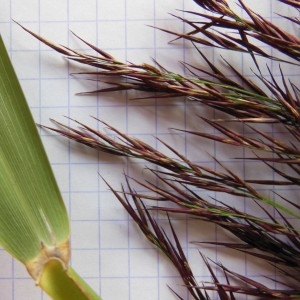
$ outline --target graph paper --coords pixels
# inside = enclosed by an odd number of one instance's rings
[[[92,52],[87,46],[74,37],[71,31],[121,60],[137,63],[151,62],[153,58],[172,71],[180,73],[185,72],[179,62],[200,63],[197,52],[190,44],[179,42],[169,43],[171,36],[153,28],[155,26],[183,33],[187,28],[170,14],[184,15],[183,10],[197,10],[193,0],[85,0],[0,0],[0,31],[9,52],[34,117],[37,123],[50,125],[50,118],[69,123],[63,116],[68,116],[100,129],[102,125],[90,116],[98,118],[128,134],[136,136],[163,151],[167,151],[153,136],[162,139],[190,158],[197,160],[209,167],[215,165],[210,155],[216,155],[220,160],[225,161],[235,170],[242,170],[246,176],[257,175],[254,170],[260,167],[255,162],[247,169],[244,162],[230,160],[243,154],[241,149],[229,150],[225,147],[208,141],[197,144],[195,137],[173,132],[169,128],[194,129],[196,125],[189,116],[205,111],[206,118],[215,118],[215,111],[203,107],[199,108],[181,98],[173,101],[152,99],[131,102],[129,93],[107,93],[99,95],[75,95],[81,92],[97,89],[97,83],[77,78],[69,74],[80,70],[78,65],[69,63],[58,54],[36,40],[18,26],[13,20],[52,41],[83,51]],[[147,242],[99,176],[103,176],[116,190],[125,182],[123,173],[140,178],[147,178],[146,163],[130,161],[99,153],[70,142],[47,131],[41,131],[41,136],[67,207],[71,222],[72,266],[105,300],[177,299],[169,287],[177,292],[185,299],[189,299],[178,274],[161,253]],[[0,300],[39,300],[48,298],[34,283],[20,263],[10,257],[4,250],[0,250]],[[215,226],[202,223],[201,236],[194,220],[182,220],[180,235],[186,242],[183,246],[189,260],[195,262],[195,276],[198,281],[210,281],[210,275],[199,255],[199,247],[189,242],[197,240],[215,241],[227,239]],[[257,279],[261,278],[270,271],[254,265],[248,266],[246,255],[212,247],[205,247],[200,250],[214,261],[224,261],[232,270]],[[266,17],[276,22],[280,18],[273,13],[281,9],[277,1],[266,0],[262,1],[246,1]],[[247,55],[232,53],[226,57],[246,75],[251,77],[253,65]],[[216,63],[221,52],[205,47],[204,54]],[[297,76],[294,68],[288,74],[292,78]],[[203,131],[207,130],[200,121],[197,125]],[[262,64],[262,73],[267,71]]]

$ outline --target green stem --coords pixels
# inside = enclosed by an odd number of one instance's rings
[[[63,263],[58,259],[50,259],[45,266],[42,274],[38,283],[39,286],[54,300],[68,300],[72,299],[81,300],[101,300],[100,296],[97,295],[88,285],[70,266],[65,270]]]

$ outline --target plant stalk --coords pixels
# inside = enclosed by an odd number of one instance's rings
[[[44,269],[40,278],[39,285],[52,299],[59,300],[75,299],[78,300],[97,300],[101,299],[87,284],[75,271],[71,266],[65,267],[63,262],[58,259],[52,258],[45,264]]]

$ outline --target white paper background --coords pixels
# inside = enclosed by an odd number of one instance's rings
[[[55,42],[85,51],[91,51],[72,35],[71,31],[122,60],[138,63],[149,62],[154,58],[173,71],[182,73],[182,67],[176,61],[199,62],[196,51],[189,45],[178,43],[168,44],[172,37],[145,25],[153,25],[183,32],[184,26],[167,13],[182,14],[175,9],[192,10],[196,7],[192,0],[151,0],[86,0],[0,0],[0,31],[7,47],[36,121],[43,124],[50,124],[49,118],[67,121],[62,116],[69,116],[94,126],[101,127],[90,115],[97,117],[127,133],[136,135],[159,149],[163,148],[152,136],[157,135],[191,158],[211,167],[215,166],[207,152],[227,161],[232,168],[238,171],[251,172],[258,166],[246,168],[243,162],[231,162],[230,158],[240,155],[242,150],[232,151],[208,141],[195,145],[196,139],[192,137],[171,133],[171,127],[208,130],[189,116],[195,112],[195,107],[182,101],[152,100],[132,102],[126,93],[104,94],[100,96],[75,96],[76,93],[95,89],[96,83],[76,79],[68,74],[79,70],[75,64],[69,64],[60,55],[37,41],[12,21],[16,21]],[[146,176],[144,161],[131,163],[123,159],[103,155],[69,142],[48,132],[41,131],[42,138],[70,214],[72,233],[72,266],[107,300],[176,299],[167,286],[171,286],[187,299],[186,293],[180,287],[181,281],[171,265],[140,234],[117,201],[99,177],[99,172],[117,190],[124,181],[123,174],[124,170],[131,175]],[[28,276],[22,265],[15,261],[4,251],[0,249],[0,300],[38,300],[47,298]],[[181,236],[186,242],[185,248],[188,258],[195,262],[195,274],[198,280],[211,280],[199,256],[197,247],[188,243],[194,240],[223,240],[225,236],[212,225],[202,224],[200,237],[194,221],[185,221],[181,227]],[[232,252],[204,249],[202,251],[216,261],[221,260],[234,270],[258,279],[266,270],[248,265],[245,255],[234,253],[235,259],[231,260]],[[245,74],[251,74],[248,58],[236,53],[226,55],[235,66],[239,66]],[[272,10],[276,11],[278,1],[255,1],[255,8],[268,17]],[[213,49],[205,49],[205,53],[211,59],[217,61],[218,57]],[[206,108],[205,117],[213,117],[212,111]],[[295,74],[292,68],[289,72],[292,78]]]

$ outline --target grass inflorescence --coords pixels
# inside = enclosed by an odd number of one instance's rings
[[[112,132],[113,136],[74,120],[75,127],[54,121],[56,127],[50,129],[70,139],[94,149],[114,155],[143,160],[155,166],[149,170],[157,178],[154,183],[125,176],[126,185],[119,191],[107,183],[111,190],[150,242],[160,249],[174,265],[193,299],[210,299],[209,291],[215,291],[220,299],[234,299],[239,294],[256,296],[262,299],[294,299],[300,296],[299,280],[300,272],[300,228],[296,226],[300,218],[299,198],[289,198],[277,191],[275,187],[284,186],[297,189],[300,185],[300,95],[299,86],[288,78],[282,69],[280,64],[299,65],[300,57],[300,41],[298,37],[282,29],[246,6],[242,0],[237,0],[244,16],[235,13],[226,0],[211,0],[203,1],[193,0],[199,7],[199,11],[189,11],[184,14],[192,19],[174,16],[192,29],[183,34],[161,28],[159,29],[193,44],[199,56],[205,63],[204,67],[183,63],[187,75],[174,73],[155,61],[151,64],[137,64],[119,61],[108,53],[80,39],[95,51],[96,55],[86,54],[51,42],[27,30],[37,38],[72,61],[96,68],[80,74],[95,75],[99,78],[116,78],[120,80],[105,80],[106,86],[86,94],[137,90],[147,93],[144,98],[152,97],[171,99],[183,96],[194,103],[208,106],[222,112],[223,118],[212,120],[200,117],[216,133],[208,133],[200,130],[178,130],[187,134],[247,150],[250,157],[237,158],[258,161],[273,174],[270,178],[245,179],[215,157],[214,161],[218,168],[211,168],[190,159],[162,140],[158,139],[174,156],[166,155],[138,138],[129,136],[105,122],[98,120]],[[172,223],[172,216],[184,215],[195,220],[212,223],[230,233],[236,238],[235,242],[194,242],[200,247],[211,244],[231,249],[254,257],[267,265],[273,266],[279,276],[271,279],[272,287],[233,271],[219,262],[210,262],[200,251],[199,258],[203,260],[212,278],[210,283],[198,283]],[[226,59],[220,59],[235,77],[229,77],[201,52],[202,45],[248,54],[256,67],[253,80],[249,79]],[[227,197],[255,206],[260,212],[259,216],[226,203]],[[262,74],[257,57],[262,57],[278,65],[278,77],[267,66],[267,76]],[[269,126],[279,126],[284,133],[284,138],[258,128],[262,124]],[[170,233],[155,219],[156,213],[167,214]],[[296,12],[300,7],[299,2],[291,0],[276,0],[287,5]],[[233,122],[247,128],[251,136],[230,127]],[[291,16],[281,16],[298,27],[300,18]],[[203,197],[197,191],[215,192],[215,198]],[[273,55],[266,52],[263,47],[257,45],[256,41],[275,50]],[[144,193],[134,190],[133,183],[150,193]],[[219,280],[215,271],[216,267],[222,272],[223,281]],[[262,186],[270,191],[268,196],[260,191]],[[236,34],[226,34],[223,29],[229,30]]]

